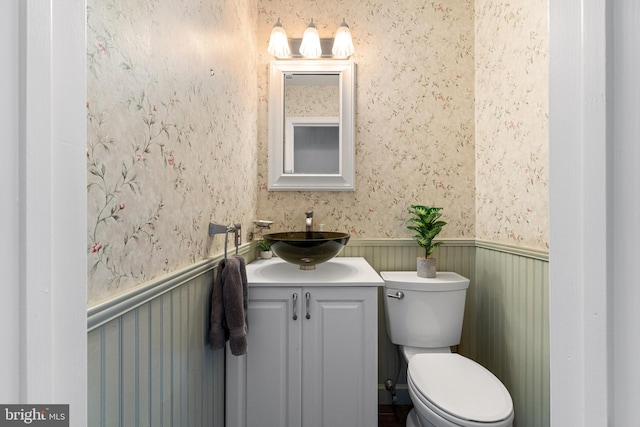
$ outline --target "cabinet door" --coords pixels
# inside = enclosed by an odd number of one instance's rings
[[[301,380],[300,376],[301,352],[301,288],[259,288],[249,288],[247,354],[238,358],[227,353],[227,426],[268,427],[301,427]],[[297,304],[297,320],[294,320],[294,304]]]
[[[368,427],[377,425],[377,291],[376,287],[366,288],[303,288],[305,303],[303,334],[302,374],[303,380],[303,427]],[[309,310],[305,310],[308,296]]]

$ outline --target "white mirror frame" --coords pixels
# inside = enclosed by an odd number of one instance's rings
[[[275,60],[270,62],[269,99],[269,110],[268,191],[355,191],[355,63],[350,60]],[[336,174],[284,174],[284,147],[285,125],[284,102],[284,83],[286,74],[339,74],[340,112],[340,172]]]

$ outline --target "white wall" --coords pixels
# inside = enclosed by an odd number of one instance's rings
[[[0,375],[0,403],[69,403],[71,426],[86,426],[86,170],[85,163],[86,151],[85,4],[81,1],[32,2],[5,0],[0,5],[0,73],[3,77],[0,101],[1,133],[3,153],[6,157],[0,172],[3,206],[1,210],[0,268],[3,276],[0,304]]]
[[[640,391],[640,368],[635,360],[640,349],[640,335],[637,330],[640,320],[638,278],[634,268],[640,256],[640,172],[636,164],[640,158],[638,117],[640,113],[640,84],[637,79],[640,69],[637,47],[640,43],[637,24],[640,19],[640,6],[636,0],[551,0],[550,5],[550,184],[551,225],[550,242],[551,402],[551,425],[556,426],[625,426],[637,424],[636,401]]]
[[[640,81],[640,32],[638,28],[640,21],[640,3],[636,0],[616,0],[612,6],[612,89],[613,100],[610,108],[612,157],[611,161],[613,190],[611,194],[613,205],[612,223],[613,231],[613,253],[611,291],[613,297],[612,308],[612,335],[609,341],[613,343],[612,367],[613,371],[611,406],[615,426],[630,426],[638,423],[637,402],[640,395],[640,368],[637,363],[640,350],[640,281],[637,268],[640,258],[640,140]]]
[[[18,231],[19,217],[18,203],[19,199],[18,183],[18,111],[16,107],[18,103],[18,28],[15,24],[18,20],[18,0],[0,2],[0,76],[4,76],[0,81],[0,138],[5,160],[0,168],[1,198],[4,204],[0,210],[0,267],[3,275],[0,302],[0,339],[2,343],[0,351],[0,402],[13,403],[17,401],[18,379],[19,353],[15,350],[19,344],[18,323],[19,311],[14,308],[19,302],[19,270],[17,252],[19,245],[19,235]]]
[[[609,249],[601,239],[606,234],[607,200],[610,184],[607,180],[606,107],[604,101],[606,90],[604,5],[591,0],[551,0],[550,5],[550,272],[550,286],[551,420],[553,426],[604,426],[608,417],[607,340],[608,333],[607,278]],[[597,242],[593,237],[593,229],[599,230]],[[600,262],[592,262],[595,254]]]

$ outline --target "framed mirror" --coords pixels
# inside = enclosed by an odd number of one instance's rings
[[[272,191],[353,191],[355,187],[354,135],[355,89],[355,64],[348,60],[275,60],[270,63],[269,98],[269,156],[268,189]]]

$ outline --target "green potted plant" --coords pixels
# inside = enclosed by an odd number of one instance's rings
[[[259,255],[261,259],[271,259],[273,254],[270,248],[270,244],[265,240],[259,240],[258,243],[259,251]]]
[[[419,246],[425,248],[425,257],[417,257],[417,273],[419,277],[436,278],[436,260],[430,256],[436,248],[442,244],[442,242],[433,242],[433,240],[447,223],[439,220],[442,208],[419,205],[413,205],[407,210],[413,217],[409,218],[407,228],[416,233],[412,238],[417,242]]]

